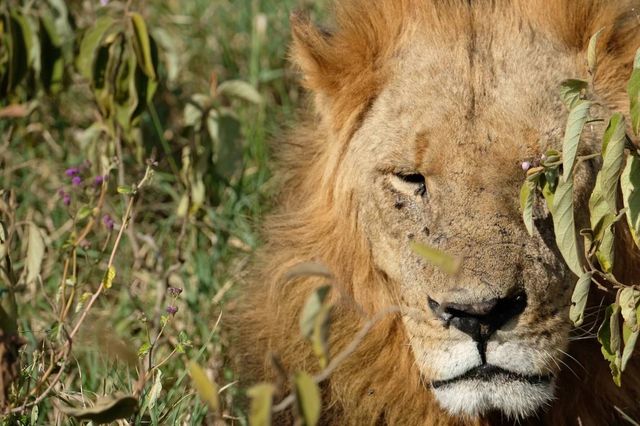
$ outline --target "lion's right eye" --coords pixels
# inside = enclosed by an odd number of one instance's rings
[[[414,194],[423,197],[426,193],[426,181],[423,175],[418,173],[406,173],[408,174],[401,173],[394,175],[399,179],[405,184],[409,185],[414,188]]]

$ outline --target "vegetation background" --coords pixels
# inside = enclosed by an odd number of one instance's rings
[[[289,14],[300,9],[319,19],[326,2],[318,0],[110,0],[7,0],[0,5],[0,216],[0,257],[6,257],[0,280],[4,336],[0,335],[0,350],[5,350],[3,369],[17,368],[11,384],[2,380],[3,424],[75,424],[126,409],[131,401],[121,395],[135,395],[140,409],[127,419],[133,424],[246,424],[246,414],[237,403],[243,395],[227,357],[228,340],[220,326],[259,239],[258,227],[273,189],[268,167],[268,141],[291,123],[302,97],[294,70],[288,68]],[[144,87],[134,77],[123,101],[100,85],[113,61],[138,60],[137,67],[147,73],[139,22],[133,16],[142,18],[157,53]],[[200,371],[218,386],[220,411],[209,410],[193,387]],[[101,33],[98,45],[82,45],[105,15],[122,24],[121,32]],[[125,104],[138,95],[123,121],[113,102]],[[16,343],[23,344],[17,365],[6,355]],[[18,340],[9,340],[10,328],[17,327]],[[130,82],[117,73],[113,83]],[[104,53],[108,57],[98,70],[98,63]]]

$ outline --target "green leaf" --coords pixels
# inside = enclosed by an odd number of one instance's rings
[[[314,353],[319,360],[320,368],[325,369],[329,362],[329,339],[330,317],[330,313],[332,308],[331,304],[325,303],[318,313],[314,322],[313,331],[311,338],[312,346]]]
[[[617,193],[618,181],[621,175],[624,158],[624,151],[626,139],[624,117],[617,112],[611,118],[604,135],[602,144],[603,166],[597,176],[595,186],[589,200],[590,220],[596,241],[600,240],[596,255],[601,265],[606,272],[611,271],[613,264],[613,232],[610,225],[617,214]]]
[[[321,394],[318,386],[310,375],[304,372],[299,372],[295,374],[294,378],[298,408],[306,426],[314,426],[319,422],[321,411]]]
[[[608,161],[610,167],[618,164],[617,171],[611,173],[617,174],[622,165],[623,160],[623,156],[626,140],[626,126],[624,116],[620,113],[616,113],[611,116],[603,137],[602,148],[602,154],[604,163]],[[603,170],[607,165],[603,164]]]
[[[623,326],[623,334],[624,348],[621,359],[621,371],[624,371],[633,353],[635,346],[637,342],[638,336],[640,334],[640,330],[633,330],[625,323]]]
[[[26,57],[26,64],[28,68],[33,62],[34,60],[34,42],[35,38],[34,36],[34,32],[29,22],[23,14],[15,10],[10,14],[15,21],[15,22],[19,27],[21,32],[25,49],[23,53]]]
[[[44,14],[40,21],[40,30],[39,32],[41,49],[40,52],[40,61],[41,65],[40,80],[45,90],[50,93],[56,94],[61,90],[62,86],[64,71],[64,63],[63,54],[60,41],[52,17],[48,14]]]
[[[187,365],[188,370],[194,385],[201,399],[209,405],[211,409],[217,412],[219,408],[218,386],[209,379],[202,367],[194,361],[189,361]]]
[[[552,212],[555,195],[555,191],[557,187],[558,179],[552,182],[545,178],[545,182],[542,189],[542,193],[547,205],[548,211]]]
[[[158,86],[158,79],[149,78],[144,72],[138,64],[135,70],[135,87],[137,92],[138,102],[137,108],[135,110],[133,116],[135,118],[139,117],[145,110],[150,102],[151,103]],[[149,38],[149,43],[151,55],[151,59],[155,70],[157,70],[158,66],[158,55],[157,46],[153,38]]]
[[[190,214],[194,214],[204,205],[206,197],[206,188],[202,176],[198,173],[193,182],[191,189],[191,201]]]
[[[82,40],[76,62],[76,66],[81,75],[83,75],[86,79],[91,80],[93,76],[93,65],[95,61],[98,48],[102,42],[108,30],[114,25],[115,21],[110,17],[106,15],[99,18],[95,23],[92,28],[87,31],[83,37]]]
[[[598,331],[597,337],[601,347],[601,351],[605,359],[610,362],[610,367],[614,382],[620,387],[621,381],[621,367],[622,361],[620,351],[620,342],[621,344],[619,321],[618,317],[620,309],[616,303],[607,307],[605,314],[605,318]]]
[[[627,91],[630,102],[630,108],[631,126],[633,131],[637,136],[640,132],[640,48],[636,53],[632,74],[627,86]]]
[[[39,277],[45,252],[45,246],[41,231],[34,223],[29,223],[29,229],[27,251],[26,261],[25,262],[26,278],[25,283],[28,285],[34,284],[37,278]]]
[[[161,393],[162,389],[162,374],[161,370],[157,369],[156,368],[156,372],[154,382],[145,399],[145,404],[149,409],[149,410],[153,409]]]
[[[13,13],[10,15],[5,15],[6,19],[5,23],[8,36],[6,37],[7,41],[6,50],[3,55],[8,59],[8,67],[6,75],[0,82],[0,100],[13,92],[26,76],[28,72],[28,66],[29,54],[24,34],[20,22],[16,17],[20,15]]]
[[[640,249],[640,158],[634,155],[627,156],[627,163],[621,175],[620,182],[624,206],[627,209],[626,214],[627,221],[633,240]]]
[[[583,272],[582,267],[581,260],[576,240],[576,234],[574,216],[573,193],[573,179],[566,181],[560,180],[557,187],[554,195],[552,213],[556,240],[557,246],[571,271],[578,276],[582,276]]]
[[[194,127],[196,131],[200,131],[202,120],[203,109],[195,104],[191,102],[187,102],[184,109],[184,119],[183,117],[185,127]]]
[[[131,186],[119,186],[118,185],[117,190],[118,193],[127,195],[132,194],[135,192],[134,188]]]
[[[149,352],[151,348],[151,344],[148,342],[146,342],[142,344],[138,350],[137,354],[139,358],[144,358]]]
[[[548,189],[551,193],[555,192],[557,186],[559,171],[559,167],[545,167],[544,174],[545,179],[545,183],[543,187],[543,194],[546,186]]]
[[[208,114],[206,121],[207,131],[212,141],[220,141],[219,118],[220,118],[218,113],[215,109],[211,109]],[[197,118],[200,120],[202,119],[201,115]],[[197,123],[200,124],[200,122]]]
[[[533,236],[533,206],[535,198],[535,182],[525,181],[521,187],[520,196],[520,203],[522,214],[523,220],[525,224],[526,229],[530,236]]]
[[[442,251],[413,241],[410,245],[411,249],[425,260],[445,273],[451,275],[456,274],[459,270],[462,262],[461,259],[448,254]]]
[[[614,249],[614,235],[611,226],[605,229],[603,234],[596,253],[596,258],[597,258],[602,270],[607,273],[612,272],[613,268],[615,252]]]
[[[192,342],[189,338],[187,334],[183,329],[179,334],[178,336],[178,340],[180,344],[181,344],[185,347],[192,347]]]
[[[120,419],[125,419],[130,417],[137,411],[138,405],[138,399],[133,396],[113,396],[115,397],[102,398],[97,401],[95,405],[89,408],[84,408],[60,407],[61,411],[67,415],[75,418],[78,420],[88,420],[100,424],[113,422]]]
[[[137,61],[147,77],[153,80],[157,79],[156,75],[155,63],[152,56],[152,51],[150,38],[145,21],[140,14],[133,12],[130,15],[135,37],[133,39],[133,44],[137,59]]]
[[[620,316],[621,310],[619,305],[614,303],[612,306],[612,310],[610,318],[610,348],[614,354],[615,353],[619,354],[621,346],[622,341],[620,333],[621,330],[620,325]]]
[[[273,396],[275,392],[275,386],[269,383],[260,383],[250,388],[247,392],[247,394],[251,400],[249,416],[249,422],[250,426],[271,426]]]
[[[126,49],[126,42],[122,32],[110,32],[116,30],[118,26],[114,26],[112,30],[105,36],[104,43],[99,46],[96,55],[92,70],[92,78],[91,82],[95,98],[101,113],[106,118],[110,118],[114,115],[115,109],[115,99],[116,83],[118,71],[123,61]]]
[[[93,210],[94,209],[90,206],[88,205],[84,205],[78,210],[77,217],[78,220],[82,220],[86,218],[92,214]]]
[[[587,90],[588,86],[588,82],[581,80],[573,79],[569,79],[562,82],[560,88],[560,96],[563,102],[569,111],[575,108],[579,103],[583,102],[583,93]]]
[[[640,306],[640,290],[634,287],[627,287],[622,289],[619,296],[619,302],[622,316],[626,325],[633,331],[638,331],[638,325],[637,310]]]
[[[318,316],[320,313],[329,293],[331,286],[321,286],[314,290],[312,294],[308,298],[301,312],[299,323],[302,335],[306,338],[310,338],[314,331],[314,325]]]
[[[591,284],[593,272],[589,271],[582,274],[579,279],[576,285],[571,299],[570,318],[573,322],[575,326],[581,326],[584,320],[584,312],[586,305]]]
[[[563,143],[563,170],[562,179],[566,182],[572,175],[573,169],[578,148],[582,132],[589,115],[589,111],[592,104],[588,101],[584,101],[579,103],[570,111],[565,132]]]
[[[604,29],[602,28],[594,34],[590,39],[587,52],[587,60],[589,71],[592,76],[594,75],[597,69],[597,43],[600,36]]]
[[[135,117],[135,113],[138,108],[139,100],[139,89],[136,85],[136,63],[135,56],[131,54],[130,50],[127,46],[123,44],[124,49],[121,60],[117,67],[113,82],[114,88],[114,106],[117,119],[124,129],[129,129]]]
[[[242,99],[259,105],[263,100],[260,94],[250,83],[239,80],[228,80],[219,85],[217,91],[218,95],[223,95]]]
[[[110,289],[116,276],[116,271],[115,266],[111,265],[106,272],[102,283],[105,289]]]

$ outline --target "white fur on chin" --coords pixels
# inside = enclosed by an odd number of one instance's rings
[[[475,417],[497,409],[512,419],[522,419],[535,413],[541,406],[549,404],[554,394],[554,383],[545,383],[533,384],[523,381],[505,380],[498,377],[494,380],[489,381],[473,379],[452,383],[433,390],[434,395],[444,409],[454,415],[468,417]]]

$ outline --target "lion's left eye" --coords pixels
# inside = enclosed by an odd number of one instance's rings
[[[413,187],[415,187],[414,194],[423,197],[426,193],[426,183],[425,179],[423,175],[418,173],[410,173],[404,174],[401,173],[394,175],[404,183]]]

